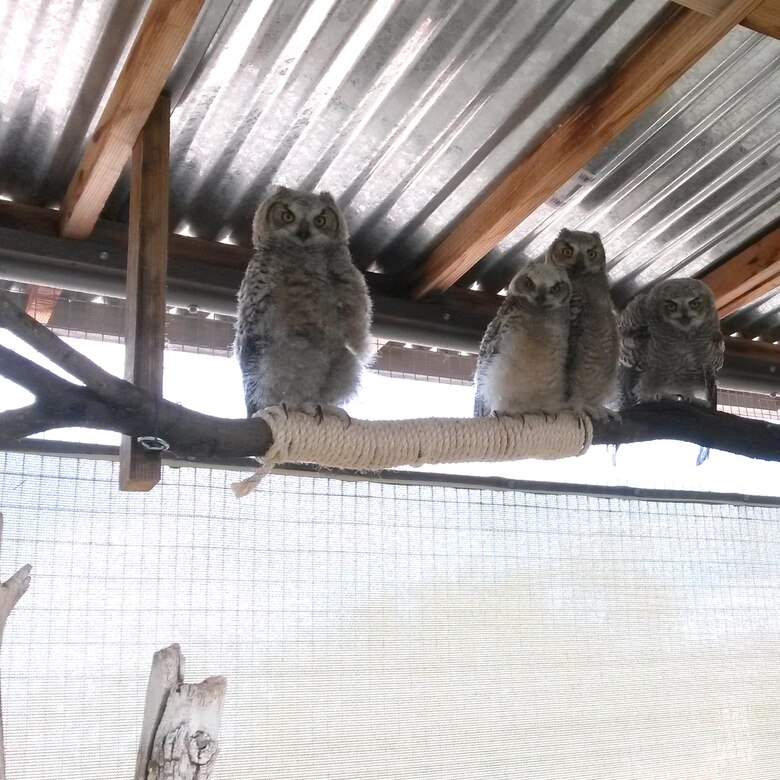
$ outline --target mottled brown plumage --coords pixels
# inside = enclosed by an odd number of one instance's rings
[[[345,219],[329,193],[312,194],[281,187],[259,205],[253,221],[253,238],[256,251],[248,266],[238,294],[238,314],[235,349],[242,371],[248,415],[265,407],[285,404],[290,408],[309,410],[315,406],[342,406],[358,389],[362,368],[370,354],[371,304],[364,278],[352,262]]]

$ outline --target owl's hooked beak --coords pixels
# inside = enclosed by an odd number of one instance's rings
[[[307,220],[302,220],[299,225],[297,229],[295,234],[297,238],[303,242],[307,240],[311,237],[311,233]]]

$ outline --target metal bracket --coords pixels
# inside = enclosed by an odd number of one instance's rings
[[[154,436],[140,436],[135,439],[147,452],[163,452],[170,449],[170,445],[162,438]]]

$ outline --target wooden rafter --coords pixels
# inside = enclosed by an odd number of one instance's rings
[[[780,39],[780,0],[765,0],[742,20],[741,25],[753,30],[772,37]],[[716,16],[728,4],[728,0],[675,0],[676,3],[711,17]]]
[[[732,0],[713,18],[685,8],[677,8],[597,91],[574,109],[530,154],[525,157],[478,202],[454,230],[438,245],[427,259],[424,279],[417,291],[418,295],[449,287],[457,281],[491,249],[573,176],[598,152],[628,126],[660,95],[760,4],[761,0]]]
[[[160,96],[134,147],[131,185],[125,328],[125,379],[161,398],[162,392],[166,309],[165,304],[168,243],[169,159],[169,124],[170,102],[166,96]],[[160,481],[161,469],[159,453],[147,452],[137,442],[125,435],[120,446],[120,490],[148,491]]]
[[[83,239],[89,235],[132,152],[133,145],[151,112],[196,21],[205,0],[152,0],[132,47],[78,168],[70,184],[61,209],[60,230],[63,236]]]
[[[723,318],[780,286],[780,227],[773,230],[762,238],[701,278],[713,290],[719,314]]]

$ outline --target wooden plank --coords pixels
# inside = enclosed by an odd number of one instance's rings
[[[708,18],[694,11],[678,7],[668,17],[597,91],[578,106],[529,154],[492,188],[449,235],[436,247],[427,259],[423,281],[417,289],[418,296],[453,285],[491,249],[582,168],[590,159],[629,125],[659,96],[756,7],[761,0],[732,0],[715,18]]]
[[[752,11],[742,20],[741,25],[750,29],[775,38],[780,38],[780,0],[764,0],[759,6]],[[726,7],[728,0],[675,0],[676,3],[703,14],[714,17]]]
[[[759,240],[701,278],[713,291],[720,316],[724,317],[780,286],[780,228],[776,228]]]
[[[134,147],[131,183],[125,327],[125,378],[140,387],[162,396],[163,356],[165,340],[166,286],[169,220],[169,128],[170,100],[165,96],[160,96]],[[158,483],[161,475],[160,454],[147,452],[136,442],[124,435],[120,447],[120,489],[128,491],[148,491]]]
[[[205,0],[152,0],[132,47],[78,168],[70,184],[61,208],[60,231],[64,237],[83,238],[89,235],[132,152],[133,146],[153,108],[199,14]]]
[[[35,285],[29,285],[27,293],[27,299],[25,307],[25,312],[39,322],[45,325],[49,323],[62,290],[57,288]]]

